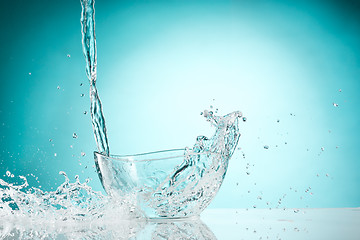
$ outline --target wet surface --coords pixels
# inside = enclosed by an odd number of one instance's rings
[[[278,239],[350,239],[358,240],[360,235],[360,208],[349,208],[345,209],[298,209],[294,213],[294,209],[225,209],[206,209],[200,219],[192,218],[185,221],[141,222],[121,221],[104,224],[100,222],[79,222],[75,224],[57,223],[39,225],[29,222],[24,219],[9,219],[0,223],[0,239],[122,239],[182,239],[205,240]]]

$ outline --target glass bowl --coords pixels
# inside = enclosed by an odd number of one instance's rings
[[[132,155],[119,156],[115,155],[106,156],[98,152],[94,152],[95,162],[100,180],[106,192],[114,199],[120,199],[124,198],[131,199],[130,203],[148,219],[178,219],[197,216],[208,206],[218,191],[222,183],[226,173],[229,159],[231,155],[207,151],[200,152],[196,152],[191,149],[173,149],[168,150]]]

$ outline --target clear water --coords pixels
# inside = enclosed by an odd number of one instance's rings
[[[9,171],[6,177],[0,180],[0,219],[12,226],[3,225],[1,231],[1,238],[32,239],[48,237],[52,238],[59,235],[73,239],[79,237],[84,238],[84,229],[88,229],[84,239],[94,239],[104,237],[108,234],[121,240],[123,235],[128,239],[144,227],[144,220],[129,203],[133,200],[124,196],[115,199],[95,191],[88,185],[88,181],[81,183],[77,176],[74,182],[71,182],[64,172],[60,172],[66,180],[54,191],[45,191],[41,189],[29,186],[27,178],[23,176],[13,176]],[[91,117],[98,151],[109,157],[109,147],[101,102],[96,88],[97,70],[94,7],[94,0],[81,0],[82,10],[81,19],[83,51],[87,62],[86,73],[90,83]],[[240,136],[238,125],[239,120],[242,116],[240,112],[233,112],[223,117],[217,116],[211,111],[204,111],[202,115],[216,128],[214,136],[210,138],[203,136],[197,137],[195,145],[188,150],[198,153],[210,151],[230,158],[234,152]],[[189,175],[193,175],[194,179],[201,180],[203,169],[223,170],[218,172],[224,177],[227,167],[227,161],[203,162],[185,158],[183,163],[177,167],[175,171],[161,187],[164,193],[171,193],[178,184],[188,180]],[[192,234],[199,235],[199,239],[211,239],[209,232],[199,223]],[[167,201],[170,199],[163,199],[170,194],[163,194],[158,196],[158,201]],[[180,225],[175,223],[171,226],[180,229],[178,234],[184,234]],[[174,197],[170,201],[184,201],[184,199]],[[206,178],[208,182],[215,179]],[[164,227],[160,227],[162,233]]]
[[[82,41],[83,51],[86,61],[86,73],[90,83],[90,96],[91,104],[90,109],[92,122],[94,133],[95,138],[99,152],[109,155],[109,147],[106,129],[105,120],[102,109],[102,105],[96,88],[97,72],[97,62],[95,28],[95,10],[94,6],[95,2],[94,0],[81,0],[82,10],[81,18],[82,34]]]

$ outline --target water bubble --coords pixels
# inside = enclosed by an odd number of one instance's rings
[[[11,174],[11,172],[10,171],[6,171],[6,174],[9,178]]]
[[[81,156],[83,157],[87,155],[86,154],[85,152],[81,152]]]
[[[338,107],[339,105],[337,103],[333,103],[334,108],[335,107]]]
[[[78,136],[76,133],[73,133],[73,137],[75,140]]]
[[[264,149],[269,149],[269,147],[270,146],[266,145],[265,144]]]
[[[84,111],[83,114],[86,115],[87,113],[87,111]]]
[[[248,120],[246,119],[248,118],[244,117],[242,118],[243,122],[246,122]]]
[[[69,54],[67,54],[67,57],[70,58],[72,56]]]
[[[83,93],[79,96],[84,97],[85,94]]]

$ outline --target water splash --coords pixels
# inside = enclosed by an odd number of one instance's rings
[[[64,176],[65,181],[54,191],[44,191],[38,188],[30,187],[25,176],[20,176],[13,181],[0,179],[0,194],[1,198],[0,205],[0,218],[10,217],[21,218],[26,218],[29,220],[39,220],[44,219],[55,222],[71,221],[94,220],[112,215],[115,211],[123,219],[128,219],[141,218],[127,208],[127,199],[124,198],[115,200],[108,197],[99,192],[94,191],[88,184],[89,180],[81,183],[78,176],[75,177],[75,182],[71,183],[65,172],[60,171],[60,174]]]
[[[196,142],[192,148],[178,149],[128,156],[112,156],[110,157],[95,153],[95,159],[99,177],[107,193],[115,198],[122,196],[134,196],[134,201],[131,203],[138,208],[146,217],[153,218],[179,218],[199,215],[207,206],[211,201],[218,191],[224,179],[228,166],[229,161],[235,150],[240,136],[238,124],[242,115],[240,112],[235,112],[222,116],[217,116],[211,111],[205,110],[202,114],[216,129],[214,135],[210,138],[203,136],[197,136]]]

